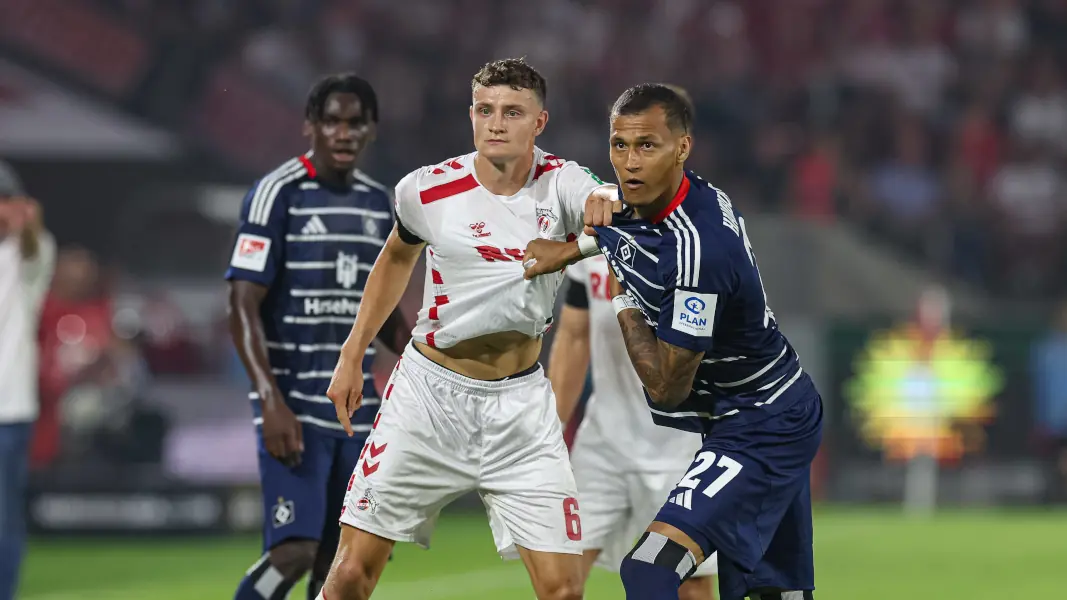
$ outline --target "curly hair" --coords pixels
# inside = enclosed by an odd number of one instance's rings
[[[506,85],[516,90],[527,89],[531,90],[543,106],[547,97],[547,85],[543,76],[522,58],[509,58],[490,62],[483,66],[474,76],[472,80],[472,90],[479,86],[486,87],[502,85]]]

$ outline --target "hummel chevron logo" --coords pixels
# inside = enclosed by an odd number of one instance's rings
[[[388,444],[386,443],[379,446],[372,442],[365,447],[369,454],[364,461],[362,467],[363,474],[366,478],[377,471],[381,462],[371,463],[370,460],[377,457],[385,451]]]

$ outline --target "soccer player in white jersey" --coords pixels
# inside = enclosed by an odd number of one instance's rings
[[[587,371],[592,367],[593,391],[570,452],[581,504],[585,563],[583,573],[586,577],[594,564],[617,573],[622,560],[655,516],[701,447],[700,435],[661,427],[651,420],[640,380],[630,362],[608,289],[608,265],[604,256],[595,256],[566,268],[568,283],[557,325],[548,367],[561,421],[570,421],[585,383]],[[700,564],[695,574],[681,585],[680,600],[712,600],[714,596],[713,577],[717,570],[714,556]]]
[[[549,329],[562,272],[525,281],[523,262],[530,240],[568,241],[571,248],[597,246],[573,242],[584,226],[610,222],[615,192],[582,167],[544,152],[533,144],[547,123],[544,78],[522,60],[508,59],[488,64],[473,78],[471,116],[476,152],[412,171],[396,185],[396,225],[370,273],[353,331],[345,343],[328,394],[343,425],[360,403],[363,386],[360,357],[401,297],[420,254],[426,252],[429,271],[424,303],[409,345],[386,386],[380,412],[349,485],[341,517],[342,539],[321,597],[333,600],[364,599],[370,597],[396,541],[414,542],[427,548],[440,509],[462,494],[477,489],[486,505],[498,551],[504,558],[523,558],[538,599],[581,599],[581,528],[577,492],[550,384],[537,362],[544,333]]]

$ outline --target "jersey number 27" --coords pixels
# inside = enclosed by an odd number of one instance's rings
[[[755,258],[752,244],[746,229],[744,218],[739,215],[737,219],[741,232],[744,245],[751,263],[756,272],[759,281],[764,302],[765,310],[763,321],[763,326],[767,328],[774,317],[773,311],[769,307],[767,303],[767,296],[763,282]]]

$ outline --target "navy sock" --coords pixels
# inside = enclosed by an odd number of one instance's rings
[[[284,600],[295,582],[286,580],[282,574],[269,561],[269,555],[265,555],[247,571],[245,576],[240,583],[234,595],[234,600]]]

